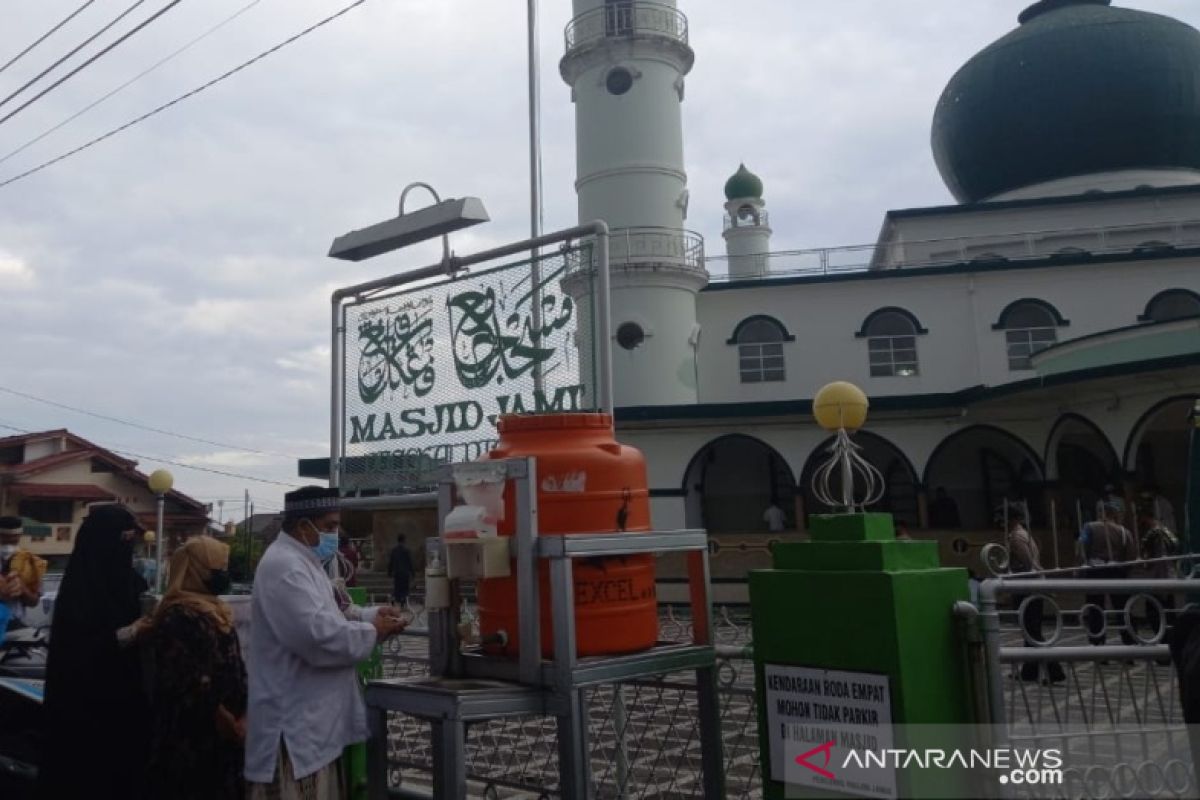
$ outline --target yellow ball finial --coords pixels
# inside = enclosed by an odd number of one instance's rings
[[[818,424],[827,431],[834,431],[843,428],[849,431],[857,430],[865,424],[869,403],[863,391],[849,382],[837,381],[828,384],[818,391],[813,402],[813,414]]]
[[[160,469],[151,473],[148,477],[148,484],[150,491],[156,494],[164,494],[168,492],[172,489],[174,480],[172,474],[168,471],[164,469]]]
[[[143,535],[143,539],[144,543],[149,544],[153,544],[156,540],[156,535],[154,531],[146,530]]]

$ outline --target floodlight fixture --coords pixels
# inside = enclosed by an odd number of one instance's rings
[[[452,198],[443,201],[432,187],[425,183],[420,182],[407,185],[401,194],[398,217],[347,233],[334,239],[328,254],[330,257],[357,262],[409,246],[439,236],[443,238],[444,259],[449,260],[448,234],[490,220],[481,200],[475,197]],[[408,193],[415,188],[424,188],[434,196],[435,204],[405,214],[404,206]]]

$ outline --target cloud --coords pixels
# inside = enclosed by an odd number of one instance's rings
[[[6,289],[17,290],[32,288],[36,282],[36,277],[33,270],[25,260],[0,252],[0,282]]]

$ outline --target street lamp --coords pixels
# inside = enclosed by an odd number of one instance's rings
[[[400,198],[398,216],[362,229],[352,231],[335,238],[328,253],[329,257],[358,262],[439,236],[443,238],[444,261],[449,261],[448,234],[490,220],[481,200],[475,197],[453,198],[442,201],[432,186],[418,181],[405,187]],[[436,204],[405,214],[405,199],[413,188],[424,188],[433,195]]]
[[[151,473],[148,479],[148,487],[157,497],[157,517],[155,541],[156,551],[156,561],[155,590],[157,594],[162,594],[163,574],[163,533],[165,496],[173,487],[173,475],[164,468]]]

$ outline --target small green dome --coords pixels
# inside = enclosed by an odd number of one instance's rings
[[[731,200],[746,198],[761,198],[764,189],[762,180],[747,169],[743,162],[735,174],[729,178],[725,185],[724,190],[727,200]]]
[[[1108,5],[1112,0],[1041,0],[1021,13],[1019,27],[978,53],[952,77],[939,101],[932,124],[932,150],[944,182],[961,203],[976,202],[1020,188],[1062,178],[1131,169],[1200,169],[1200,31],[1170,17]]]

